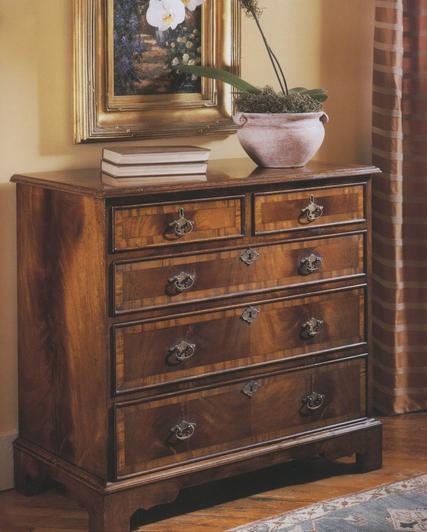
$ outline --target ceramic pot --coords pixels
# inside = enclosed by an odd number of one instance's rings
[[[238,132],[239,141],[251,159],[260,166],[270,168],[291,168],[302,167],[312,159],[322,144],[325,134],[324,124],[328,122],[328,116],[323,111],[313,113],[278,114],[262,113],[236,113],[233,118],[234,122],[241,126]]]

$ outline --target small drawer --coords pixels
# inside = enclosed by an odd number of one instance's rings
[[[364,309],[365,303],[365,289],[357,288],[330,293],[241,307],[174,319],[142,322],[137,324],[114,327],[115,365],[115,379],[116,391],[120,393],[190,378],[194,378],[247,366],[361,344],[366,341]]]
[[[348,276],[362,275],[364,271],[364,234],[356,234],[345,236],[311,240],[293,243],[284,243],[259,246],[248,249],[235,249],[227,251],[167,258],[142,260],[130,262],[119,262],[114,264],[114,313],[119,314],[138,311],[154,307],[164,307],[250,292],[282,288],[290,286],[337,279]]]
[[[226,198],[192,201],[119,207],[112,207],[112,243],[113,251],[123,251],[185,243],[225,239],[242,237],[244,233],[244,196]]]
[[[354,223],[365,221],[364,194],[364,185],[355,185],[279,193],[263,193],[254,195],[255,234],[259,235],[271,233],[276,233],[317,226],[315,227]]]
[[[365,417],[366,413],[365,382],[366,364],[364,357],[346,361],[265,377],[168,398],[120,406],[115,409],[116,429],[117,476],[122,477],[218,454],[282,438]]]

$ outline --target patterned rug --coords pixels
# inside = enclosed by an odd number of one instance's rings
[[[330,500],[319,503],[269,519],[252,523],[232,530],[242,532],[375,532],[404,531],[427,532],[427,474],[406,480],[382,486],[372,490]]]

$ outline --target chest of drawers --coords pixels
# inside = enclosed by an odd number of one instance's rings
[[[127,188],[104,186],[96,171],[16,175],[18,216],[19,382],[20,435],[15,444],[16,488],[28,494],[44,488],[50,479],[61,483],[88,508],[91,532],[126,532],[134,511],[173,501],[182,488],[304,457],[356,455],[362,472],[381,466],[381,424],[371,417],[369,380],[370,179],[378,170],[367,166],[334,166],[317,163],[298,170],[254,170],[245,160],[213,162],[207,181]]]

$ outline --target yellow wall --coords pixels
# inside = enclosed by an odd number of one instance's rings
[[[14,172],[36,171],[98,166],[101,145],[73,146],[72,138],[72,0],[0,0],[0,233],[1,251],[0,276],[0,435],[17,429],[16,382],[16,275],[14,187],[7,182]],[[327,128],[327,137],[319,158],[332,161],[370,162],[371,45],[373,26],[373,0],[260,0],[265,9],[264,25],[273,46],[283,61],[291,86],[323,86],[329,90],[330,98],[327,108],[331,121]],[[256,84],[262,85],[273,79],[270,68],[252,22],[244,18],[243,31],[242,75]],[[244,156],[235,136],[227,138],[210,137],[185,139],[185,142],[209,146],[215,159]]]

